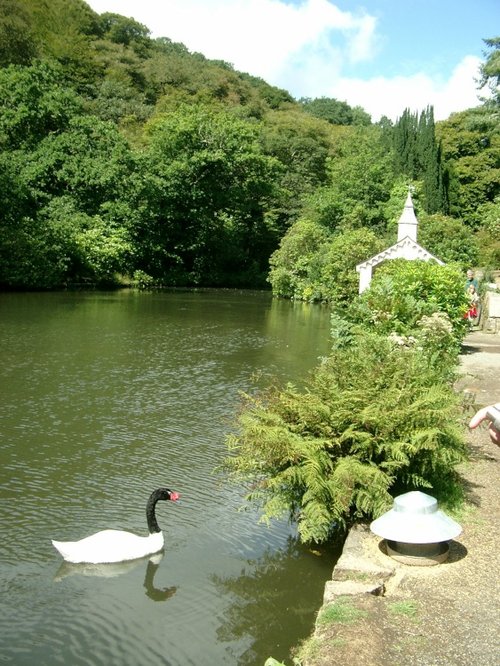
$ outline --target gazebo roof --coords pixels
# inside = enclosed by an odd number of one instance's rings
[[[359,272],[365,267],[369,266],[374,267],[385,260],[390,259],[402,258],[412,260],[435,260],[439,265],[444,265],[444,262],[433,255],[415,241],[406,237],[397,243],[382,251],[356,266],[356,270]]]

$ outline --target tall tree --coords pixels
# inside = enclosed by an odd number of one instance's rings
[[[300,214],[304,196],[308,195],[326,181],[328,151],[330,143],[328,127],[324,122],[300,112],[298,108],[278,111],[270,111],[264,117],[260,127],[260,140],[265,153],[277,159],[283,167],[279,181],[280,198],[272,212],[274,223],[281,237]]]
[[[433,107],[428,107],[420,116],[417,144],[419,175],[423,182],[423,192],[426,209],[428,213],[444,212],[448,210],[446,187],[446,174],[442,163],[441,148],[436,140]]]
[[[447,188],[448,178],[442,159],[441,147],[436,140],[433,107],[427,107],[420,115],[416,113],[412,114],[409,109],[405,110],[402,116],[396,123],[393,130],[393,143],[396,174],[405,176],[410,180],[419,180],[423,181],[424,206],[427,212],[448,212],[448,195]]]
[[[488,48],[485,61],[481,66],[480,71],[481,77],[479,83],[480,88],[487,86],[491,93],[491,102],[497,106],[500,106],[500,37],[483,40]]]
[[[393,177],[392,153],[388,152],[382,141],[382,131],[378,126],[367,128],[360,127],[340,128],[335,137],[334,146],[328,165],[330,183],[323,191],[318,193],[317,204],[313,204],[322,224],[333,228],[339,224],[348,227],[368,226],[374,228],[385,225],[385,217],[383,213],[383,204],[388,198]]]
[[[157,278],[175,283],[208,284],[217,285],[229,280],[232,273],[252,273],[255,280],[267,270],[267,258],[277,242],[268,228],[265,211],[273,195],[274,182],[281,165],[276,160],[264,154],[258,143],[255,128],[229,113],[201,105],[182,108],[157,118],[149,124],[149,150],[145,157],[148,191],[143,189],[138,206],[146,199],[147,212],[144,217],[144,224],[138,231],[141,238],[143,270]]]

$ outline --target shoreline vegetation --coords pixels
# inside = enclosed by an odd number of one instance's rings
[[[468,306],[461,273],[456,268],[419,261],[394,260],[383,265],[376,274],[371,287],[342,310],[332,311],[332,351],[312,373],[303,391],[292,385],[274,386],[256,394],[246,394],[227,444],[230,454],[225,465],[230,478],[250,489],[246,498],[261,508],[265,521],[284,514],[297,522],[301,541],[323,543],[332,537],[332,524],[341,532],[359,520],[374,519],[392,506],[393,495],[417,489],[431,489],[442,506],[452,509],[462,502],[463,490],[454,469],[467,457],[461,425],[461,398],[454,389],[462,341],[468,329],[464,314]]]

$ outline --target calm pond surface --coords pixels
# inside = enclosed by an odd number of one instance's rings
[[[271,376],[298,382],[328,352],[329,314],[326,308],[273,300],[268,293],[229,291],[146,293],[121,291],[100,293],[0,294],[0,540],[0,660],[20,665],[195,666],[235,665],[262,666],[267,656],[288,660],[290,647],[309,635],[336,557],[332,548],[314,552],[297,543],[294,528],[285,521],[265,527],[254,510],[240,511],[243,490],[227,483],[214,470],[227,454],[224,439],[239,404],[239,391],[268,383]],[[152,489],[165,485],[181,493],[181,504],[161,503],[156,514],[167,540],[163,556],[116,565],[67,565],[53,548],[49,539],[74,540],[108,527],[146,534],[145,504]]]

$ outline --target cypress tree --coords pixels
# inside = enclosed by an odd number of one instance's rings
[[[436,141],[433,107],[427,107],[420,115],[412,114],[406,108],[402,116],[396,123],[394,127],[393,140],[396,173],[413,180],[421,180],[423,184],[424,204],[425,211],[431,213],[439,212],[448,213],[448,205],[447,184],[448,180],[442,160],[441,148]]]

